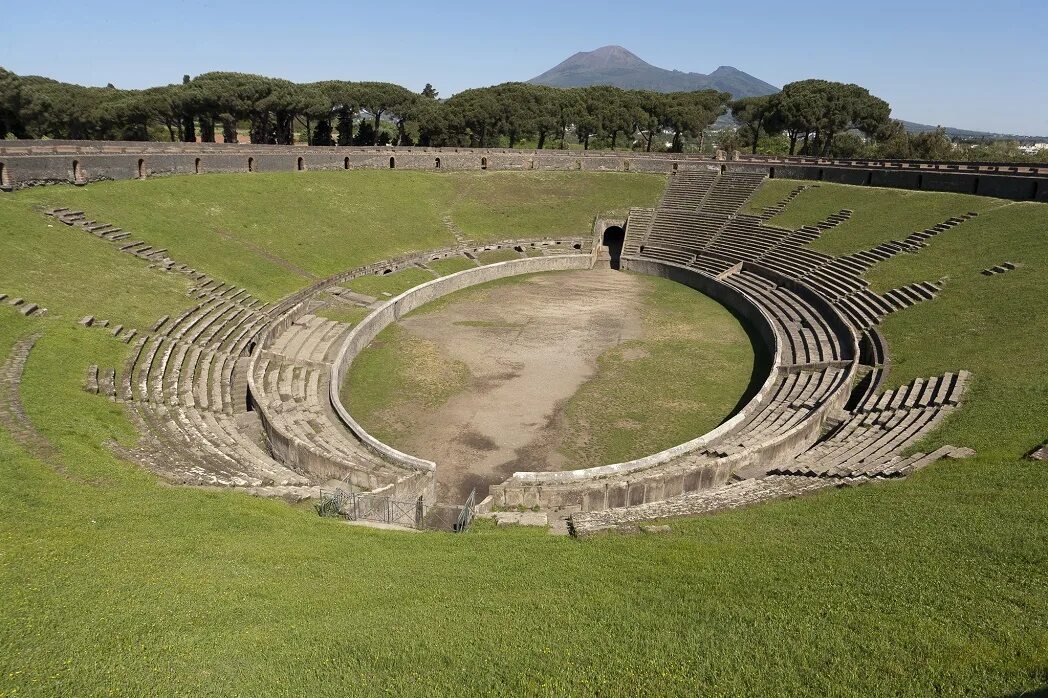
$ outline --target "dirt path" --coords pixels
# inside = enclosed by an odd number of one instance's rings
[[[407,451],[437,462],[438,498],[449,501],[462,500],[474,486],[480,496],[486,495],[488,485],[499,482],[516,470],[553,470],[567,467],[550,440],[558,415],[558,406],[595,374],[597,357],[610,347],[642,335],[642,300],[646,284],[638,277],[608,270],[598,270],[536,276],[513,286],[497,287],[477,298],[460,301],[432,313],[408,317],[401,322],[408,331],[438,345],[449,358],[466,363],[474,377],[470,386],[433,412],[412,416]]]

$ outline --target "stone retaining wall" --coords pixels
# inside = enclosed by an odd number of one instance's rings
[[[729,162],[695,154],[651,153],[631,152],[392,147],[339,147],[80,141],[11,141],[0,143],[0,189],[7,190],[48,183],[86,183],[105,180],[135,179],[178,174],[366,169],[401,169],[441,171],[490,170],[627,171],[668,174],[680,169],[714,169],[765,174],[771,178],[805,179],[859,185],[974,194],[1018,200],[1048,201],[1048,166],[993,163],[942,163],[891,161],[857,161],[793,157],[742,156]]]

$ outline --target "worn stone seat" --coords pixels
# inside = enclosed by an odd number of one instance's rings
[[[780,330],[780,336],[787,351],[783,359],[785,363],[804,364],[841,360],[845,353],[839,339],[819,312],[800,296],[750,272],[742,271],[728,277],[725,282],[744,291],[754,300],[767,309]]]
[[[833,481],[817,478],[774,475],[768,477],[747,479],[672,497],[633,507],[583,511],[572,515],[568,523],[575,536],[585,536],[607,530],[633,531],[637,523],[657,519],[710,514],[781,499],[797,497],[839,484]]]
[[[697,210],[711,187],[718,177],[718,172],[706,170],[680,170],[671,176],[661,201],[660,208],[669,209]]]
[[[766,175],[740,172],[723,173],[711,186],[702,203],[701,210],[709,212],[730,214],[738,211],[764,181]]]
[[[644,256],[656,259],[667,261],[686,266],[692,263],[697,256],[693,253],[687,252],[677,249],[669,248],[653,245],[646,245],[641,248],[641,252]]]
[[[256,351],[253,360],[252,400],[260,409],[273,453],[282,461],[295,463],[318,476],[335,476],[348,478],[353,485],[368,489],[396,481],[415,471],[384,460],[366,448],[341,425],[328,401],[330,365],[350,326],[311,314],[293,311],[288,318],[271,326],[267,346]]]
[[[921,466],[925,453],[903,456],[905,450],[936,426],[960,402],[971,376],[967,371],[927,379],[917,379],[905,385],[877,396],[867,396],[842,423],[816,445],[789,464],[775,469],[776,473],[826,477],[899,477]]]

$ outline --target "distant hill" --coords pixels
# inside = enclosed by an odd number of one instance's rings
[[[609,85],[626,89],[642,89],[663,92],[688,91],[711,89],[727,92],[735,98],[773,94],[780,89],[731,66],[721,66],[708,75],[704,74],[664,69],[651,65],[621,46],[605,46],[592,51],[577,53],[551,69],[528,81],[529,83],[561,87],[578,87],[594,85]]]
[[[945,127],[946,135],[952,138],[970,139],[1005,140],[1016,140],[1026,142],[1048,142],[1048,136],[1032,136],[979,131],[962,129],[951,127]],[[899,119],[909,133],[922,133],[932,131],[939,127],[907,121]]]
[[[708,75],[661,68],[648,63],[623,47],[611,45],[586,52],[578,52],[551,69],[527,81],[531,83],[559,87],[579,87],[595,85],[609,85],[626,89],[642,89],[663,92],[687,91],[714,89],[730,93],[734,99],[778,93],[779,88],[733,67],[721,66]],[[946,134],[952,138],[971,139],[1011,139],[1027,142],[1048,141],[1048,137],[995,133],[946,127]],[[919,133],[935,130],[935,126],[900,120],[908,132]],[[720,117],[713,126],[714,131],[736,125],[729,113]]]

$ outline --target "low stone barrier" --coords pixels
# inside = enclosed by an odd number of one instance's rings
[[[341,402],[340,389],[349,367],[355,358],[381,331],[404,315],[431,301],[453,292],[496,279],[539,272],[588,269],[591,263],[591,257],[588,253],[525,258],[497,263],[462,271],[421,284],[388,301],[373,311],[347,335],[332,366],[329,382],[329,399],[336,414],[345,426],[367,447],[388,461],[419,470],[434,471],[436,466],[433,462],[406,454],[373,437],[350,414]]]
[[[633,461],[571,471],[551,472],[518,472],[501,484],[492,487],[496,505],[553,508],[579,505],[585,510],[637,505],[724,484],[732,475],[750,476],[764,472],[773,462],[792,458],[805,449],[817,438],[827,417],[845,406],[857,371],[858,343],[850,328],[834,307],[802,284],[774,274],[773,280],[785,283],[815,306],[850,351],[848,371],[832,395],[820,403],[809,417],[787,432],[726,457],[690,465],[684,462],[688,454],[695,453],[745,423],[771,396],[781,371],[789,370],[783,365],[782,350],[767,313],[738,290],[693,269],[666,262],[623,256],[622,263],[624,269],[671,279],[696,289],[733,310],[750,323],[774,354],[769,374],[758,393],[734,416],[710,432],[687,442]],[[602,484],[602,479],[635,475],[634,481],[612,488]],[[682,467],[663,472],[659,467],[679,461]]]

